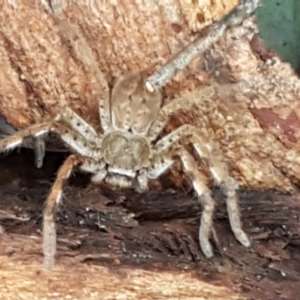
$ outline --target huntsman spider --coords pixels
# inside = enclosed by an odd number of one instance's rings
[[[37,161],[42,160],[44,153],[44,148],[40,141],[44,136],[50,132],[57,134],[65,144],[73,153],[65,161],[58,171],[57,177],[46,200],[43,216],[43,242],[44,264],[45,269],[50,270],[54,263],[56,248],[55,212],[62,198],[63,184],[70,176],[74,168],[92,174],[92,182],[97,183],[104,182],[110,185],[126,188],[133,187],[140,191],[145,191],[148,187],[148,180],[157,178],[172,166],[174,160],[179,159],[186,175],[189,179],[203,208],[199,230],[199,241],[201,249],[205,256],[209,258],[213,256],[213,248],[210,242],[210,238],[213,226],[214,204],[205,176],[199,172],[194,158],[187,149],[186,145],[192,145],[199,158],[205,165],[211,176],[220,187],[226,196],[227,207],[231,228],[237,240],[246,247],[250,247],[250,240],[242,229],[236,192],[236,182],[230,175],[226,163],[222,159],[214,157],[210,144],[201,134],[197,128],[190,125],[184,125],[163,137],[159,138],[169,115],[173,113],[176,108],[172,102],[163,107],[160,89],[177,71],[187,66],[194,57],[208,48],[221,37],[228,28],[238,25],[247,17],[251,15],[258,5],[258,0],[244,0],[230,13],[218,22],[212,25],[206,36],[197,39],[148,78],[142,72],[128,74],[118,80],[110,93],[108,87],[105,96],[99,98],[99,113],[102,132],[98,132],[70,108],[66,107],[57,115],[49,121],[33,125],[17,132],[11,136],[0,141],[0,151],[7,151],[21,145],[26,137],[32,137],[37,140],[38,156]]]

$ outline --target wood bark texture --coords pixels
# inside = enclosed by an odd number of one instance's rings
[[[51,274],[44,274],[39,271],[41,262],[38,256],[31,253],[39,251],[41,240],[26,237],[15,234],[9,237],[5,236],[1,238],[1,242],[11,246],[18,254],[8,258],[6,253],[0,253],[1,275],[1,298],[6,300],[25,299],[82,299],[93,300],[102,299],[106,300],[123,299],[137,300],[142,299],[148,300],[155,299],[170,299],[179,300],[183,299],[200,300],[247,300],[246,296],[227,287],[197,279],[197,272],[188,272],[152,269],[147,270],[142,267],[121,266],[117,264],[108,266],[81,264],[78,260],[66,257],[63,262],[58,264]],[[27,248],[24,252],[23,246]]]
[[[79,174],[73,177],[64,190],[64,198],[56,217],[58,244],[55,268],[49,273],[43,272],[42,267],[41,212],[55,172],[67,155],[59,153],[48,153],[44,168],[40,171],[32,165],[33,152],[23,148],[20,153],[16,152],[0,161],[0,196],[1,200],[0,215],[0,298],[4,300],[11,299],[63,299],[114,300],[118,299],[139,300],[167,299],[182,300],[253,300],[297,300],[300,287],[300,232],[299,221],[300,215],[299,192],[291,196],[274,191],[259,191],[239,190],[239,195],[244,228],[253,241],[250,249],[245,248],[236,241],[230,229],[223,194],[215,189],[213,195],[217,205],[214,224],[215,234],[212,240],[215,246],[215,256],[211,259],[206,259],[199,248],[198,239],[198,226],[202,208],[192,193],[170,190],[163,192],[151,192],[140,194],[129,190],[125,192],[113,191],[104,186],[89,186],[89,178]]]
[[[69,104],[75,109],[80,111],[82,115],[97,118],[97,96],[101,91],[101,83],[96,79],[104,74],[109,81],[129,71],[138,71],[148,69],[153,69],[166,61],[170,56],[178,51],[193,38],[193,31],[197,31],[227,12],[235,5],[237,1],[219,1],[219,5],[210,5],[210,0],[200,5],[191,3],[190,5],[171,0],[158,2],[134,1],[127,2],[119,1],[75,1],[74,5],[65,1],[56,1],[61,3],[64,13],[60,13],[56,5],[57,14],[46,9],[48,5],[35,1],[4,1],[1,5],[1,61],[4,68],[1,83],[1,111],[11,124],[19,128],[41,120],[48,114],[52,115],[61,107]]]
[[[164,0],[160,1],[123,1],[119,0],[103,1],[55,1],[51,12],[47,1],[3,1],[0,5],[0,54],[1,58],[0,113],[17,129],[42,121],[58,112],[65,105],[70,106],[83,117],[94,124],[98,123],[98,110],[97,99],[102,92],[101,83],[106,79],[110,84],[118,77],[130,71],[147,70],[151,73],[196,37],[203,28],[230,11],[239,2],[234,0],[204,1]],[[256,43],[257,28],[253,19],[247,19],[243,25],[230,31],[211,49],[195,60],[164,87],[165,102],[178,101],[183,108],[171,120],[165,130],[169,131],[182,124],[189,123],[197,125],[221,154],[228,160],[233,174],[241,186],[253,188],[276,188],[291,191],[300,178],[299,119],[300,81],[288,64],[281,62],[275,54],[267,61],[263,55],[266,51]],[[174,172],[174,178],[179,180],[178,172]]]

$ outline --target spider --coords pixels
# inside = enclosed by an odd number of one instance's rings
[[[62,198],[62,191],[65,180],[69,178],[74,167],[78,166],[79,170],[92,173],[92,182],[97,183],[104,182],[110,185],[125,188],[134,187],[139,191],[147,190],[148,180],[157,178],[171,166],[176,158],[180,158],[185,174],[189,177],[200,202],[203,206],[199,236],[200,245],[203,252],[207,257],[213,257],[213,249],[209,240],[213,225],[214,201],[203,175],[197,169],[196,163],[193,157],[185,148],[189,143],[193,146],[199,156],[206,164],[212,176],[221,187],[227,198],[227,205],[231,227],[238,241],[246,247],[250,246],[250,241],[242,229],[240,220],[238,203],[235,190],[237,185],[229,174],[226,163],[217,159],[211,155],[212,150],[197,128],[190,125],[184,125],[160,139],[157,139],[165,124],[169,114],[174,112],[173,102],[161,108],[162,98],[160,91],[150,92],[145,88],[144,77],[142,73],[133,73],[125,76],[117,81],[113,88],[110,101],[111,109],[109,107],[109,98],[103,98],[99,99],[100,117],[103,133],[99,133],[71,109],[67,107],[51,121],[46,122],[28,127],[5,139],[0,141],[0,149],[8,151],[22,144],[24,138],[29,136],[40,137],[50,132],[56,133],[75,154],[71,154],[59,169],[56,179],[47,198],[43,215],[43,241],[44,267],[49,270],[53,265],[56,248],[55,211]]]
[[[179,159],[186,175],[189,179],[203,208],[199,230],[199,241],[201,249],[205,256],[209,258],[213,256],[213,248],[210,242],[210,238],[213,226],[214,204],[205,176],[198,170],[195,160],[185,146],[192,145],[196,153],[205,165],[211,176],[220,187],[226,196],[227,207],[231,228],[237,240],[246,247],[250,247],[250,240],[242,228],[236,191],[237,185],[235,181],[230,175],[227,165],[223,159],[213,155],[214,150],[210,144],[197,128],[191,125],[183,125],[167,135],[160,137],[169,116],[181,106],[173,102],[163,106],[160,87],[180,69],[187,65],[196,54],[205,50],[223,34],[225,29],[239,24],[246,17],[252,14],[258,4],[257,0],[244,0],[231,14],[213,26],[206,37],[198,39],[151,76],[147,78],[143,72],[131,73],[119,78],[109,94],[108,86],[99,100],[99,115],[102,132],[98,132],[70,108],[66,107],[58,114],[48,121],[25,128],[0,141],[0,151],[8,151],[21,145],[28,136],[38,140],[38,162],[42,159],[44,154],[43,137],[51,132],[57,134],[73,153],[65,161],[58,171],[56,179],[47,198],[43,212],[43,252],[44,256],[43,265],[46,270],[50,270],[54,264],[56,247],[55,211],[61,201],[64,182],[68,179],[75,168],[92,174],[92,182],[97,183],[104,182],[110,185],[125,188],[133,187],[138,191],[146,191],[148,187],[148,181],[157,178],[170,168],[176,159]]]

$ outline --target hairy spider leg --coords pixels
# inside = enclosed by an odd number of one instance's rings
[[[20,130],[8,137],[0,141],[0,152],[10,151],[11,150],[22,145],[24,138],[29,137],[37,138],[41,138],[50,132],[53,132],[59,135],[62,140],[72,149],[82,156],[92,158],[99,161],[102,157],[101,151],[93,148],[96,148],[92,145],[73,130],[65,125],[50,121],[39,124],[32,125],[25,129]]]
[[[99,137],[95,129],[87,122],[83,119],[69,107],[64,107],[63,111],[55,118],[56,121],[61,120],[65,121],[71,128],[77,132],[83,137],[90,142],[100,144],[96,141],[100,138]]]
[[[137,175],[137,186],[135,188],[136,191],[141,193],[144,192],[148,191],[148,176],[147,169],[143,169],[139,171]]]
[[[63,190],[63,186],[65,182],[70,176],[74,167],[82,163],[84,161],[77,155],[70,155],[59,169],[57,175],[56,179],[46,200],[45,205],[43,212],[43,252],[44,256],[43,261],[43,266],[45,270],[50,271],[54,265],[56,249],[56,237],[55,214],[57,206],[60,204],[62,197]]]
[[[35,139],[39,139],[44,136],[50,132],[53,126],[53,122],[44,122],[44,123],[32,125],[25,129],[20,130],[16,132],[10,136],[1,140],[0,141],[0,152],[3,152],[12,150],[22,145],[23,142],[26,137],[31,137]],[[36,151],[39,152],[39,150]]]
[[[103,86],[103,90],[100,94],[98,99],[99,109],[99,116],[101,124],[102,129],[104,133],[110,129],[111,125],[111,116],[110,97],[110,93],[109,88],[107,83],[104,79],[102,80],[101,81],[101,86]]]
[[[73,154],[68,157],[58,171],[56,179],[53,185],[45,203],[45,207],[43,213],[43,252],[44,256],[43,263],[44,269],[48,271],[52,269],[55,260],[56,246],[56,242],[55,215],[56,209],[60,203],[62,198],[63,190],[63,186],[66,181],[70,177],[74,167],[78,166],[81,171],[89,172],[94,174],[92,181],[99,183],[106,175],[105,164],[102,160],[98,162],[91,159],[83,158],[78,155]]]
[[[199,230],[199,242],[201,249],[205,256],[209,258],[213,256],[213,248],[209,240],[211,233],[213,225],[213,217],[215,204],[213,199],[210,194],[210,190],[209,190],[206,177],[197,169],[197,164],[192,156],[185,148],[181,147],[177,147],[171,151],[167,151],[157,152],[154,158],[154,162],[148,171],[148,177],[152,179],[158,178],[162,174],[175,162],[175,157],[179,157],[181,161],[185,173],[191,181],[192,185],[203,208],[203,212],[202,212]],[[170,145],[171,149],[174,145]]]
[[[85,159],[85,160],[79,167],[81,171],[87,172],[93,174],[91,180],[93,183],[98,184],[102,182],[106,176],[107,174],[106,165],[104,160],[102,159],[98,161],[96,161],[92,159]]]
[[[61,36],[67,43],[67,44],[71,43],[70,51],[72,52],[72,56],[77,59],[82,63],[83,67],[89,69],[89,72],[92,72],[97,86],[103,88],[99,91],[98,100],[98,109],[101,125],[103,132],[106,132],[109,128],[111,124],[110,105],[110,90],[106,79],[103,73],[95,63],[96,59],[92,49],[88,45],[84,37],[80,33],[75,26],[66,21],[67,19],[63,12],[62,7],[63,7],[62,0],[52,0],[45,6],[50,9],[58,22],[59,27],[63,34]]]
[[[151,142],[155,141],[158,137],[159,135],[162,131],[167,122],[167,119],[160,111],[157,118],[156,119],[152,124],[149,129],[147,135],[148,140]]]
[[[247,18],[252,15],[259,5],[260,0],[241,0],[237,6],[220,20],[209,27],[205,35],[195,39],[194,41],[189,44],[166,63],[157,70],[150,76],[148,78],[145,83],[146,88],[150,91],[156,90],[164,86],[168,80],[170,80],[178,71],[183,69],[190,64],[190,63],[194,58],[208,49],[221,38],[228,29],[239,25]]]
[[[156,143],[155,147],[156,153],[161,153],[165,152],[175,144],[179,142],[183,146],[188,144],[192,144],[201,159],[209,170],[213,178],[221,187],[227,198],[226,201],[232,231],[239,242],[246,247],[250,247],[250,241],[246,234],[242,229],[241,219],[240,218],[238,200],[236,194],[237,185],[232,177],[230,177],[226,164],[218,158],[213,155],[212,156],[213,150],[209,144],[201,135],[201,134],[196,127],[189,125],[183,125],[173,132],[163,138]],[[206,200],[201,202],[206,213],[205,206],[209,207],[207,210],[207,214],[205,217],[205,223],[200,223],[200,245],[204,253],[209,254],[206,256],[210,257],[213,255],[209,251],[209,247],[207,242],[209,237],[207,234],[211,232],[212,228],[212,223],[213,213],[211,210],[210,205],[212,206],[210,198],[207,193],[208,188],[206,188],[203,198]],[[203,194],[198,193],[199,196]]]
[[[201,158],[205,158],[207,165],[212,176],[219,186],[226,197],[226,202],[227,210],[232,231],[239,242],[245,247],[249,247],[251,243],[247,235],[242,228],[242,224],[240,214],[240,210],[236,191],[238,187],[238,185],[234,178],[230,176],[229,171],[225,162],[217,159],[215,155],[205,156],[207,155],[203,150],[201,143],[194,142],[193,145],[197,153]]]
[[[35,159],[35,165],[38,169],[42,168],[45,155],[46,149],[44,136],[41,137],[33,138],[33,147]]]
[[[174,114],[181,109],[190,109],[193,104],[199,105],[203,105],[203,101],[210,101],[216,95],[220,95],[224,97],[230,97],[241,91],[241,89],[245,92],[249,91],[247,83],[243,82],[238,83],[234,83],[224,84],[221,88],[217,85],[214,84],[210,86],[202,86],[196,90],[193,91],[193,93],[188,93],[177,97],[167,104],[161,107],[158,115],[155,120],[150,127],[147,134],[147,137],[150,142],[154,142],[162,131],[170,116]]]
[[[162,131],[170,116],[174,114],[181,109],[190,109],[193,104],[200,103],[205,99],[211,99],[216,92],[216,87],[206,86],[208,87],[200,87],[197,97],[189,95],[188,97],[183,97],[181,96],[173,100],[169,103],[163,106],[160,110],[158,116],[151,126],[148,131],[147,138],[152,142],[156,140],[159,135]]]

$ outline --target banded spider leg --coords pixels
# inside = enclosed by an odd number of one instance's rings
[[[145,83],[146,88],[150,91],[158,90],[165,85],[167,81],[171,79],[177,72],[186,68],[195,57],[201,54],[208,49],[221,38],[228,29],[239,25],[247,18],[253,14],[259,5],[261,0],[240,0],[239,4],[230,12],[222,18],[222,19],[211,25],[206,34],[196,39],[185,47],[185,48],[168,61],[151,75],[148,78]]]
[[[250,241],[246,233],[243,231],[240,217],[238,201],[236,194],[237,185],[235,181],[229,174],[226,163],[219,158],[214,157],[211,153],[213,152],[208,142],[204,139],[196,128],[190,125],[183,125],[173,132],[164,137],[155,144],[155,153],[153,166],[148,170],[148,178],[156,178],[172,165],[175,156],[179,157],[186,173],[190,179],[203,207],[203,211],[200,224],[199,233],[199,238],[200,246],[204,254],[208,257],[213,257],[213,249],[209,240],[213,225],[214,201],[211,196],[205,177],[197,170],[197,165],[192,155],[183,147],[189,144],[192,144],[197,153],[208,169],[213,178],[221,188],[226,197],[226,202],[231,228],[236,238],[243,246],[250,247]],[[175,150],[172,150],[177,143]]]
[[[65,143],[79,155],[70,155],[58,171],[57,177],[47,198],[45,204],[45,208],[43,212],[43,239],[44,267],[50,270],[54,262],[54,258],[56,247],[56,234],[54,217],[56,208],[60,203],[62,196],[63,183],[68,179],[74,167],[80,165],[82,169],[94,173],[96,177],[103,167],[101,151],[97,149],[97,143],[100,139],[93,128],[70,109],[66,108],[62,113],[50,121],[39,124],[33,125],[17,132],[11,136],[0,141],[0,152],[8,151],[20,146],[26,137],[31,137],[43,140],[43,137],[50,132],[57,133]]]

